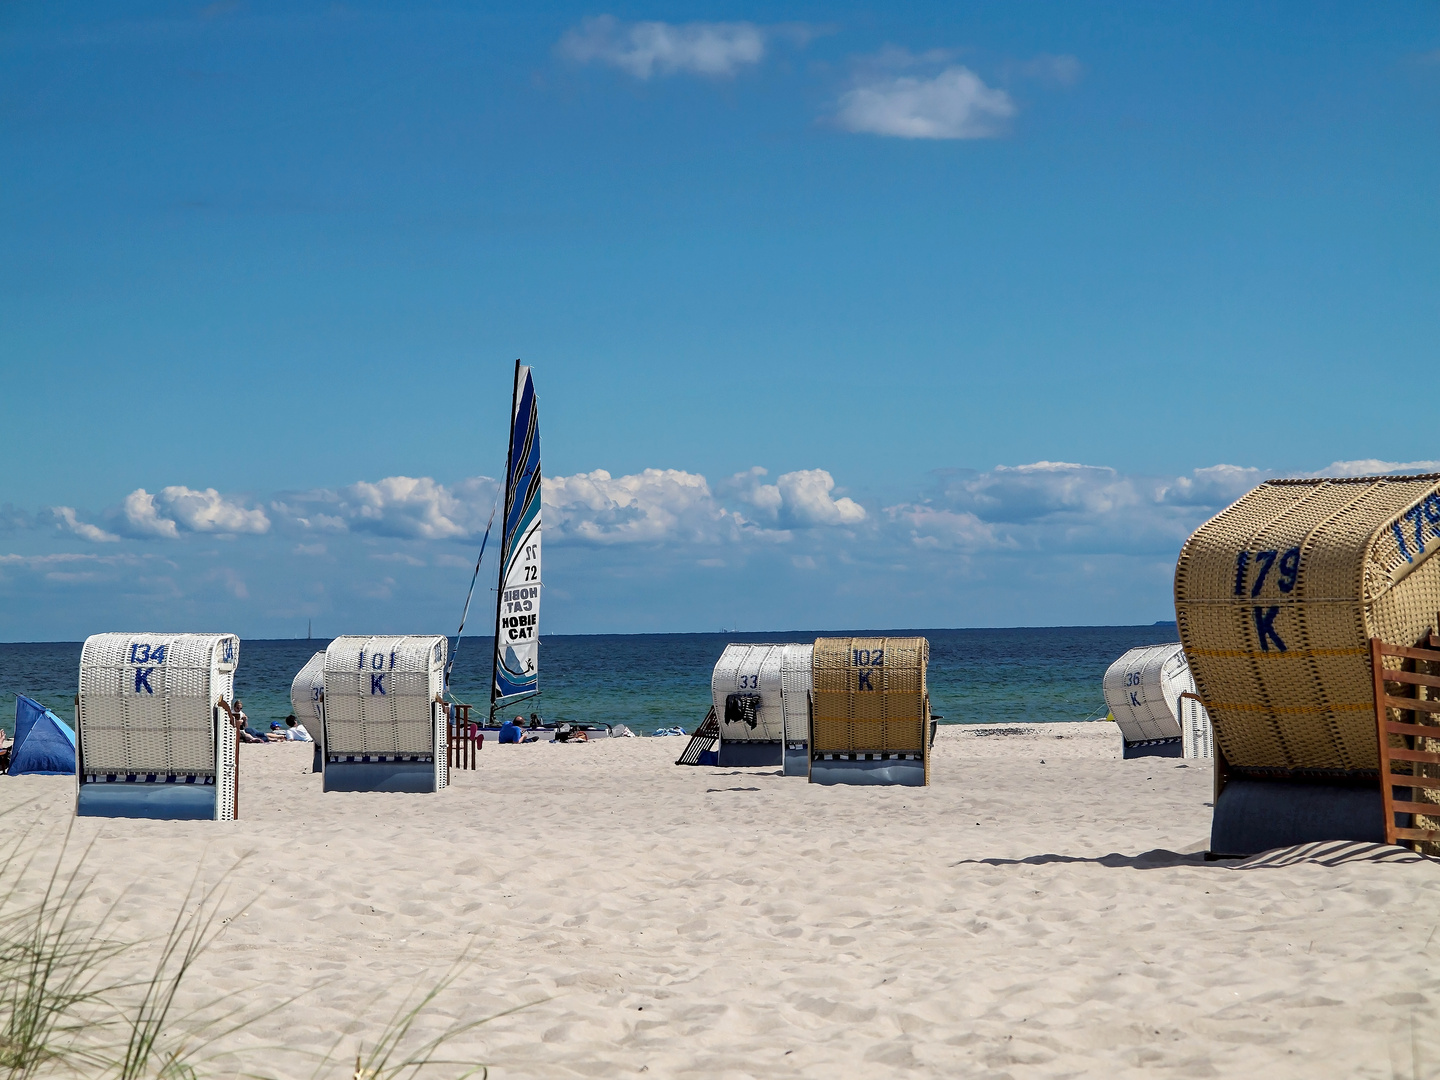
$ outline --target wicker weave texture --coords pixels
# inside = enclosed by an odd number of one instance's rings
[[[1175,582],[1177,620],[1191,670],[1209,712],[1216,741],[1231,764],[1241,767],[1285,770],[1372,771],[1378,768],[1368,641],[1372,635],[1396,644],[1412,644],[1434,626],[1440,606],[1440,561],[1430,557],[1440,549],[1440,473],[1421,476],[1270,481],[1258,487],[1196,531],[1180,553]]]
[[[239,654],[239,638],[228,634],[107,633],[90,636],[82,647],[77,711],[78,739],[86,773],[216,775],[216,722],[213,709],[221,697],[233,701],[233,677]]]
[[[443,690],[443,670],[449,642],[439,635],[412,635],[408,636],[346,636],[335,639],[326,650],[323,674],[325,753],[329,755],[353,755],[436,754],[444,742],[437,743],[434,703]]]
[[[816,638],[813,656],[813,753],[863,753],[884,752],[927,753],[929,710],[926,676],[929,648],[926,638]]]
[[[808,728],[808,706],[806,694],[810,688],[812,646],[807,644],[745,644],[728,644],[712,672],[712,701],[719,721],[722,742],[777,742],[795,733],[795,738],[804,739]],[[760,705],[743,719],[727,718],[727,698],[739,694],[752,699],[758,696]]]

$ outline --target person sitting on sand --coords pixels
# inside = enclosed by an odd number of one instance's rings
[[[523,723],[522,717],[517,716],[512,720],[507,720],[500,727],[498,742],[502,744],[513,743],[520,743]]]
[[[312,742],[313,740],[304,725],[300,724],[294,714],[289,714],[284,721],[287,728],[285,733],[288,741]]]

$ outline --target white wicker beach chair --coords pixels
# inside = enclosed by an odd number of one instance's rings
[[[238,815],[238,732],[231,720],[234,675],[239,655],[239,638],[229,634],[106,633],[89,637],[82,648],[76,715],[77,745],[77,815],[88,816],[231,820]]]
[[[1192,758],[1213,758],[1213,739],[1208,716],[1196,693],[1196,686],[1180,642],[1132,648],[1111,664],[1103,678],[1103,692],[1107,707],[1120,729],[1123,742],[1122,757],[1162,756]]]
[[[323,790],[330,791],[436,792],[448,785],[448,711],[442,699],[447,639],[440,635],[415,636],[347,636],[338,638],[326,649],[323,674]]]
[[[323,712],[325,651],[315,653],[293,680],[290,693],[293,713],[298,723],[304,727],[314,741],[314,753],[313,772],[323,772]]]
[[[786,775],[808,775],[808,696],[810,688],[812,644],[729,644],[712,672],[712,701],[719,728],[718,765],[728,767],[777,766],[787,762]]]

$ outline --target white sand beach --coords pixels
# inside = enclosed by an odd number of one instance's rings
[[[821,788],[765,770],[672,767],[685,742],[676,737],[484,748],[479,771],[453,774],[452,788],[436,795],[321,794],[307,745],[244,746],[240,822],[222,824],[83,819],[75,824],[74,846],[93,841],[91,911],[113,906],[109,933],[128,939],[162,936],[197,872],[208,882],[229,871],[228,926],[193,974],[186,1005],[228,994],[227,1010],[301,995],[300,1000],[225,1041],[255,1068],[304,1077],[312,1067],[264,1048],[277,1043],[315,1052],[379,1029],[398,1001],[436,981],[466,949],[469,960],[427,1024],[513,1011],[472,1031],[445,1053],[488,1063],[493,1077],[1179,1076],[1408,1078],[1440,1075],[1440,864],[1388,847],[1322,844],[1231,863],[1205,863],[1212,781],[1209,764],[1165,759],[1120,760],[1115,726],[1097,723],[941,730],[929,789]],[[6,823],[40,821],[39,842],[54,850],[72,812],[73,780],[51,776],[0,780]]]

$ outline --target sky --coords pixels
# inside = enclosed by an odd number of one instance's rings
[[[1193,528],[1269,476],[1440,470],[1436,435],[1407,392],[1435,367],[1440,311],[1440,6],[1433,4],[579,4],[11,3],[0,8],[0,641],[73,639],[109,629],[222,630],[254,637],[453,631],[502,471],[514,359],[533,365],[541,410],[546,538],[543,634],[1146,623],[1172,618],[1174,558]]]

